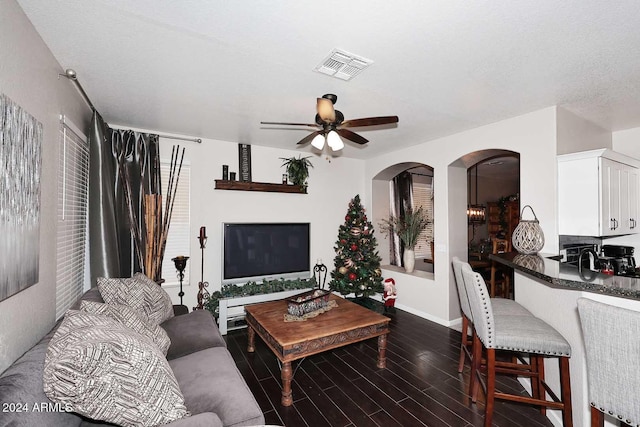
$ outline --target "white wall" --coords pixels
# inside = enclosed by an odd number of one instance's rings
[[[557,154],[565,154],[601,148],[612,148],[612,133],[574,114],[563,108],[557,107]]]
[[[319,258],[327,266],[330,273],[333,269],[334,246],[337,239],[339,226],[343,224],[349,201],[359,193],[364,207],[369,204],[364,189],[364,161],[338,157],[312,155],[306,150],[283,150],[252,145],[252,182],[281,183],[283,171],[281,157],[309,156],[313,167],[310,171],[308,194],[298,194],[215,190],[214,179],[222,179],[222,164],[228,164],[230,171],[238,172],[238,143],[206,139],[200,144],[161,138],[161,157],[170,158],[172,145],[179,144],[186,148],[185,160],[189,160],[191,167],[191,258],[188,263],[190,282],[184,289],[185,294],[184,301],[189,308],[195,306],[201,267],[201,253],[197,237],[201,225],[207,228],[208,241],[205,251],[205,265],[204,280],[210,283],[209,293],[220,289],[221,276],[222,222],[311,222],[311,268]],[[178,302],[178,290],[166,287],[174,302]],[[174,273],[164,271],[163,275]]]
[[[612,147],[614,151],[624,154],[637,159],[640,159],[640,127],[626,130],[614,132],[612,134]]]
[[[480,150],[497,149],[510,150],[520,153],[521,187],[521,203],[531,205],[536,213],[546,237],[545,252],[554,252],[558,251],[556,185],[556,107],[549,107],[541,110],[383,155],[366,161],[367,203],[371,203],[372,197],[384,196],[373,194],[371,180],[382,170],[394,164],[412,161],[426,164],[434,168],[434,200],[435,274],[433,280],[414,276],[406,284],[401,280],[396,279],[398,294],[397,305],[419,313],[427,313],[433,319],[443,324],[450,324],[460,316],[455,300],[456,296],[450,265],[451,256],[467,254],[466,221],[465,212],[467,195],[466,180],[466,167],[458,163],[452,168],[452,164],[465,155]],[[450,228],[462,228],[462,232],[452,234]],[[381,218],[374,218],[373,223],[377,224]]]
[[[41,173],[41,213],[39,283],[5,300],[0,303],[0,373],[51,329],[55,320],[56,234],[57,166],[59,136],[59,115],[64,114],[81,129],[87,129],[90,118],[90,111],[71,82],[57,76],[64,70],[56,61],[21,9],[14,0],[0,0],[0,90],[43,124],[42,168]]]

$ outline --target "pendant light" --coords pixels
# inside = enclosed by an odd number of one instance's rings
[[[469,224],[484,224],[486,220],[486,209],[484,205],[478,204],[477,197],[478,199],[478,171],[477,173],[478,166],[476,162],[475,169],[475,204],[469,204],[467,209],[467,213],[468,219]],[[468,189],[470,194],[470,182],[468,182]],[[469,181],[471,176],[469,173]],[[470,195],[469,193],[468,199],[470,199]]]

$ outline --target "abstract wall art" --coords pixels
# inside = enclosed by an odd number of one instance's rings
[[[43,133],[42,124],[4,94],[0,94],[0,301],[9,297],[38,282],[39,278],[40,198],[41,156]]]

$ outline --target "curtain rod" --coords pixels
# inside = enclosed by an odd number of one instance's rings
[[[72,69],[66,69],[64,74],[60,73],[59,72],[59,76],[63,76],[67,78],[73,82],[79,91],[85,101],[90,107],[93,111],[97,111],[97,110],[91,101],[81,85],[77,79],[77,73]],[[202,143],[202,139],[198,138],[179,137],[175,136],[165,135],[157,135],[160,137],[179,140],[192,141],[198,143]]]
[[[90,107],[93,111],[97,111],[86,93],[83,88],[78,81],[76,72],[72,69],[66,69],[64,74],[59,74],[59,76],[63,76],[67,78],[73,82],[86,102]]]
[[[202,143],[202,139],[198,138],[183,137],[173,136],[168,135],[158,134],[158,136],[164,138],[180,140],[191,141],[198,143]]]

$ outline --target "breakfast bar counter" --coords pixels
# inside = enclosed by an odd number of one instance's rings
[[[572,351],[570,362],[571,383],[574,426],[586,427],[590,426],[589,403],[587,385],[585,350],[580,321],[577,309],[577,300],[582,297],[633,310],[640,311],[640,279],[628,277],[607,275],[587,270],[579,272],[577,267],[559,261],[560,257],[551,254],[525,255],[516,253],[490,254],[490,259],[514,269],[514,296],[516,301],[560,332],[571,345]],[[556,364],[546,362],[545,373],[554,390],[559,390],[559,373]],[[559,411],[547,410],[547,416],[555,426],[562,425]],[[619,324],[621,334],[638,332],[628,330],[628,325]],[[605,418],[605,426],[613,426],[611,418]]]
[[[598,293],[603,295],[640,300],[640,278],[608,275],[585,269],[580,272],[576,266],[559,262],[559,256],[547,255],[526,255],[513,252],[508,253],[492,254],[488,258],[512,268],[516,271],[526,274],[541,280],[551,287],[563,289]]]

